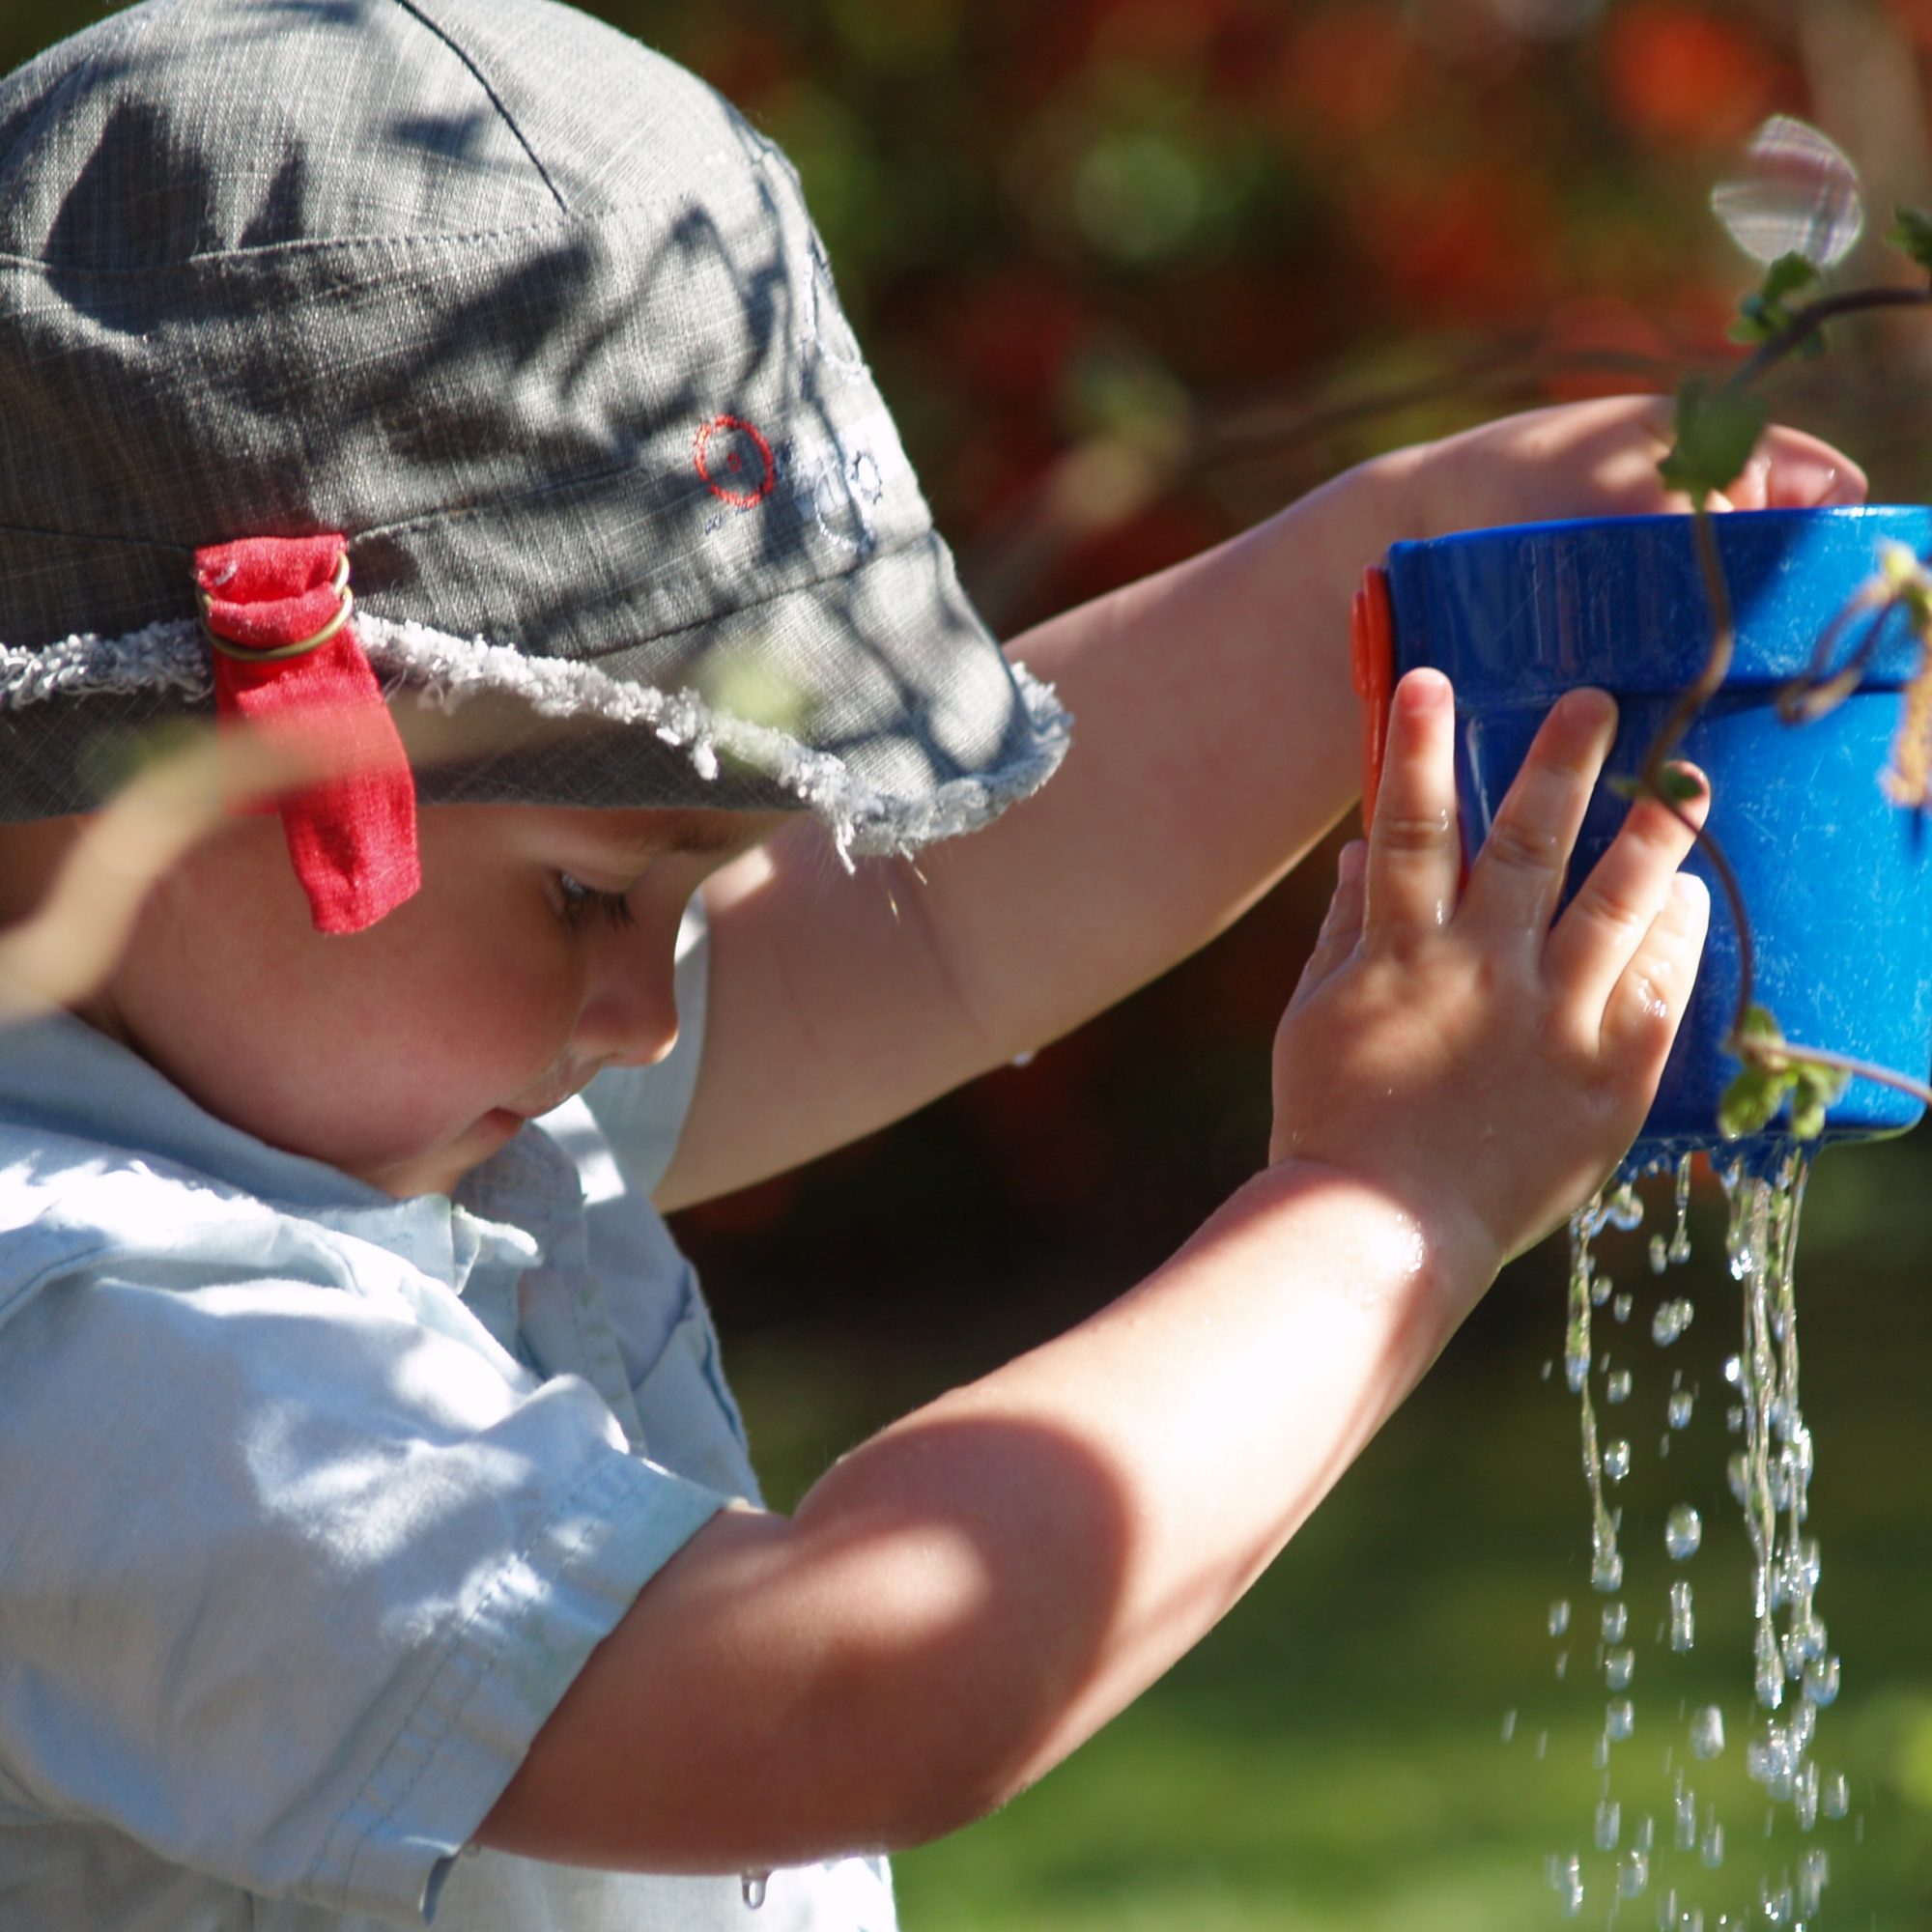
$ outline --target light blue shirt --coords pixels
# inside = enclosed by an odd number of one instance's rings
[[[451,1932],[891,1932],[891,1888],[882,1862],[854,1860],[773,1876],[762,1909],[746,1909],[737,1877],[671,1879],[583,1872],[464,1848],[578,1670],[648,1579],[727,1498],[757,1493],[697,1283],[647,1199],[668,1161],[695,1079],[703,1005],[701,928],[691,921],[680,953],[681,1044],[661,1067],[610,1073],[466,1179],[456,1196],[395,1201],[327,1166],[270,1148],[204,1112],[139,1058],[65,1015],[0,1032],[0,1925],[8,1932],[349,1932],[434,1920]]]

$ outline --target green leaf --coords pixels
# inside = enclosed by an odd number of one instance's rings
[[[1894,246],[1898,247],[1922,269],[1932,272],[1932,214],[1918,209],[1901,205],[1897,208],[1895,224],[1887,239]]]
[[[1657,780],[1658,789],[1666,800],[1678,804],[1688,804],[1701,801],[1706,795],[1706,784],[1696,774],[1677,765],[1669,765],[1661,770]]]
[[[1828,1100],[1813,1083],[1801,1079],[1793,1087],[1790,1119],[1791,1133],[1800,1140],[1814,1140],[1822,1133],[1825,1123]]]
[[[1725,1139],[1735,1139],[1757,1133],[1770,1122],[1795,1080],[1788,1071],[1773,1072],[1748,1065],[1733,1080],[1719,1102],[1718,1127]]]
[[[1739,314],[1728,332],[1732,341],[1752,346],[1773,340],[1791,327],[1796,320],[1788,305],[1790,297],[1821,280],[1818,266],[1796,252],[1781,256],[1770,265],[1760,289],[1742,298]],[[1822,345],[1814,334],[1804,346],[1806,353],[1814,353]]]
[[[1842,1094],[1850,1078],[1843,1070],[1822,1065],[1814,1062],[1801,1060],[1793,1063],[1791,1070],[1794,1077],[1790,1122],[1792,1133],[1799,1139],[1816,1139],[1824,1129],[1828,1110]]]
[[[1740,1039],[1781,1042],[1783,1038],[1781,1029],[1769,1009],[1760,1004],[1752,1004],[1746,1010],[1737,1029]]]
[[[1800,253],[1791,252],[1777,258],[1769,267],[1760,292],[1763,301],[1774,308],[1784,303],[1790,296],[1815,284],[1821,279],[1821,271],[1816,264]]]
[[[1667,488],[1684,492],[1697,502],[1725,490],[1744,469],[1765,426],[1767,412],[1764,403],[1752,394],[1724,385],[1713,390],[1702,377],[1691,376],[1680,387],[1675,416],[1676,445],[1658,467]]]

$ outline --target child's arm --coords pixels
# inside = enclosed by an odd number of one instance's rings
[[[479,1835],[500,1848],[570,1861],[668,1870],[731,1870],[913,1842],[964,1824],[1020,1792],[1127,1703],[1218,1619],[1283,1545],[1427,1367],[1508,1255],[1539,1236],[1600,1179],[1639,1126],[1691,984],[1706,914],[1701,887],[1671,884],[1689,838],[1662,809],[1643,804],[1551,930],[1565,862],[1612,729],[1613,706],[1598,693],[1572,694],[1542,730],[1459,903],[1448,686],[1422,672],[1402,685],[1365,877],[1355,849],[1276,1043],[1273,1164],[1239,1191],[1166,1266],[1078,1328],[891,1427],[834,1466],[789,1520],[744,1510],[712,1520],[652,1582],[582,1672]]]
[[[1668,405],[1623,398],[1530,414],[1361,466],[1256,529],[1201,557],[1049,622],[1014,642],[1013,653],[1056,685],[1077,719],[1072,753],[1045,789],[986,831],[923,854],[923,885],[904,867],[867,867],[856,882],[839,873],[810,825],[797,826],[714,889],[711,1011],[704,1066],[684,1139],[658,1199],[673,1207],[781,1170],[883,1123],[1021,1051],[1039,1047],[1185,956],[1232,921],[1323,835],[1360,788],[1360,716],[1348,672],[1348,611],[1362,571],[1393,539],[1532,518],[1668,508],[1655,467],[1667,440]],[[1740,505],[1859,500],[1863,476],[1812,438],[1773,430],[1736,494]]]

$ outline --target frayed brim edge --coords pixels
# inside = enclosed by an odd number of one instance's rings
[[[546,720],[584,719],[649,729],[665,744],[684,752],[700,778],[716,779],[722,756],[753,770],[795,797],[827,826],[848,869],[856,856],[910,855],[927,844],[980,829],[1046,781],[1066,753],[1073,722],[1052,689],[1013,663],[1009,668],[1032,730],[1025,751],[990,772],[950,781],[923,798],[885,794],[859,778],[844,761],[780,730],[717,711],[696,694],[619,681],[585,662],[526,656],[513,647],[456,638],[414,622],[392,622],[358,608],[355,631],[389,696],[412,689],[420,702],[451,714],[472,696],[493,695],[516,697]],[[172,691],[190,702],[213,697],[207,644],[194,622],[174,619],[113,639],[81,634],[37,650],[0,646],[0,712],[95,695]]]

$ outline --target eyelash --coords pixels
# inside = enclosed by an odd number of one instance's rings
[[[567,923],[575,926],[593,914],[601,914],[612,927],[628,927],[636,925],[636,916],[626,895],[599,891],[586,886],[570,874],[559,871],[557,876],[562,902],[563,915]]]

